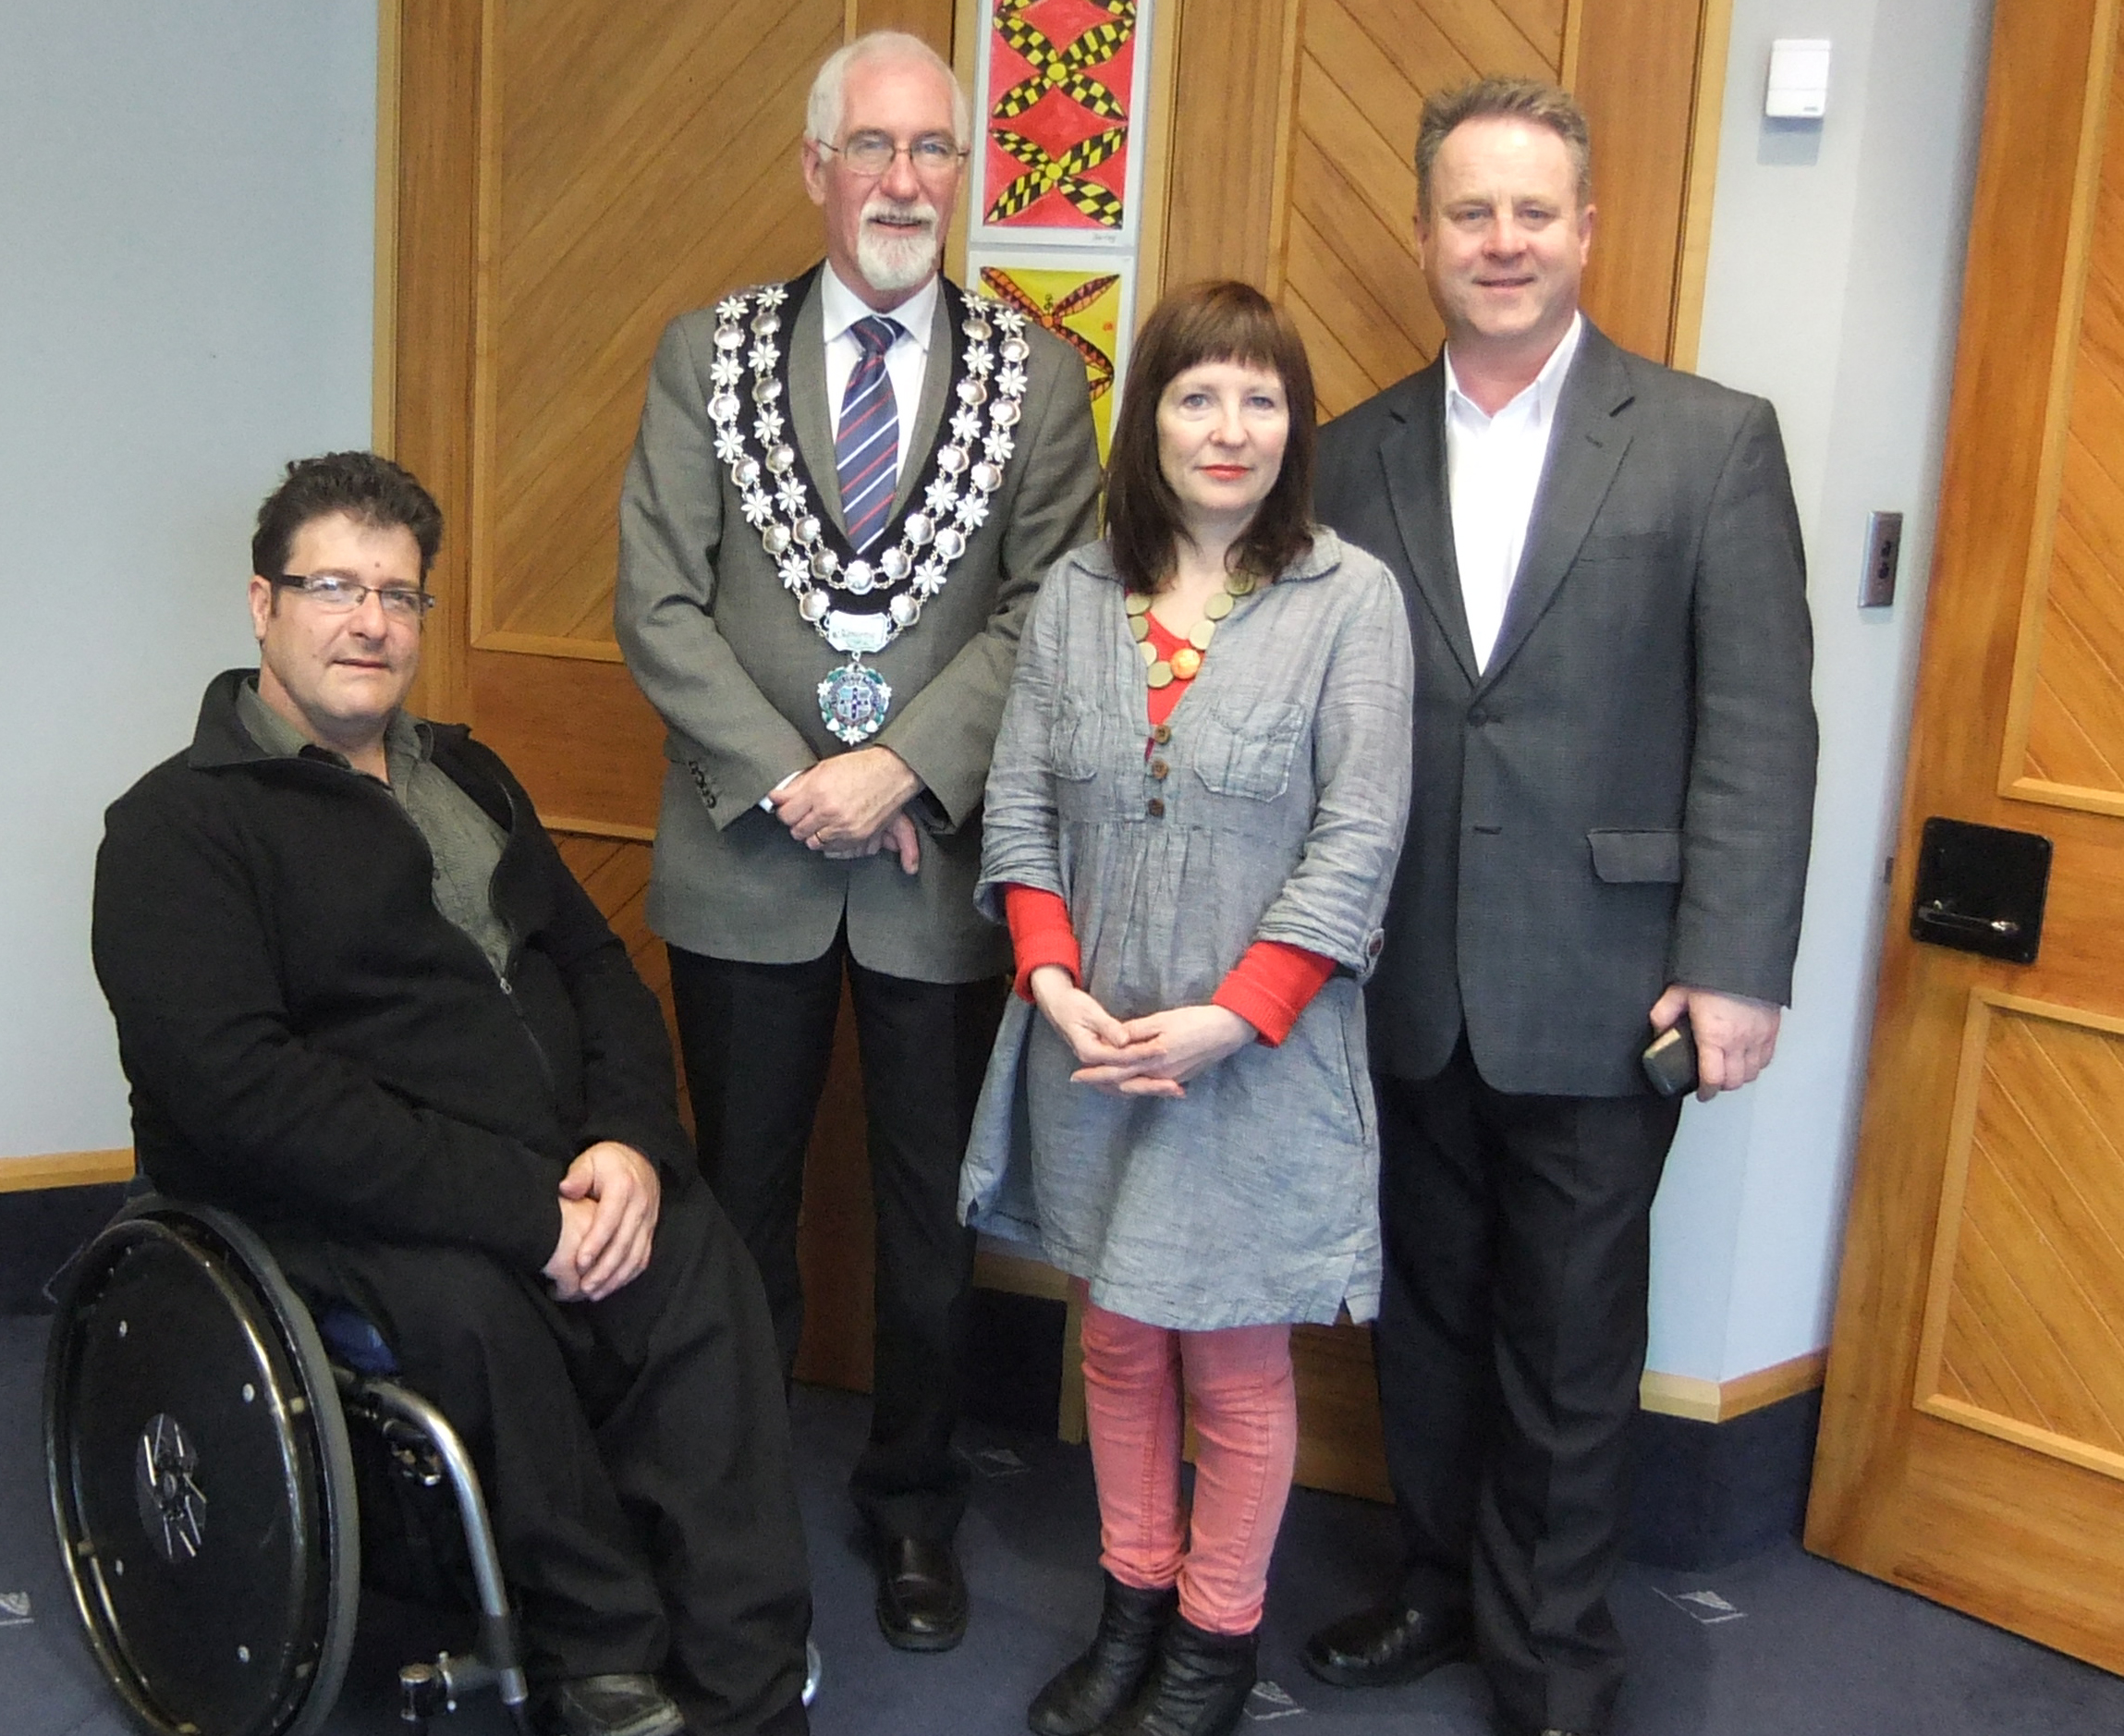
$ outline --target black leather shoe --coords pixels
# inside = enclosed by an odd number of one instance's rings
[[[936,1543],[915,1537],[878,1537],[877,1542],[878,1592],[875,1608],[878,1623],[886,1641],[898,1649],[922,1652],[943,1651],[956,1646],[964,1636],[968,1617],[968,1592],[955,1552],[949,1543]]]
[[[683,1715],[651,1675],[616,1673],[595,1675],[564,1682],[545,1694],[535,1726],[543,1736],[676,1736],[684,1730]]]
[[[1176,1613],[1166,1629],[1152,1672],[1137,1699],[1116,1720],[1100,1727],[1098,1736],[1227,1736],[1238,1727],[1256,1678],[1257,1632],[1223,1636],[1199,1628]]]
[[[1101,1619],[1092,1646],[1060,1671],[1041,1691],[1029,1708],[1027,1725],[1039,1736],[1087,1736],[1129,1704],[1147,1680],[1157,1657],[1159,1643],[1177,1608],[1177,1590],[1171,1587],[1147,1590],[1128,1586],[1106,1573]]]
[[[1368,1687],[1411,1681],[1446,1664],[1470,1655],[1471,1640],[1465,1618],[1442,1619],[1411,1606],[1396,1595],[1323,1628],[1307,1639],[1300,1655],[1309,1672],[1332,1684],[1348,1687]]]

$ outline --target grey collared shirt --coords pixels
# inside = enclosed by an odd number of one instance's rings
[[[433,893],[437,911],[482,949],[497,976],[505,976],[513,940],[494,909],[490,884],[507,839],[507,832],[431,760],[431,739],[425,723],[400,710],[392,717],[385,740],[388,789],[426,841],[433,862]],[[262,699],[253,679],[238,689],[238,708],[241,724],[259,748],[269,755],[295,757],[308,752],[348,766],[344,756],[312,743]]]

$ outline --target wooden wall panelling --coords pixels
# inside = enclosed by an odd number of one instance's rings
[[[1704,44],[1704,0],[1581,0],[1575,90],[1588,114],[1594,148],[1596,230],[1583,292],[1587,312],[1606,336],[1623,347],[1662,360],[1673,355],[1697,100],[1698,57]],[[1721,55],[1707,81],[1722,92],[1725,67]],[[1716,107],[1712,108],[1710,131],[1716,136]],[[1708,224],[1708,206],[1698,214]]]
[[[1598,226],[1585,294],[1589,313],[1617,341],[1661,359],[1675,353],[1686,254],[1700,270],[1718,109],[1710,91],[1722,88],[1725,0],[1248,0],[1218,8],[1197,3],[1181,22],[1165,267],[1166,282],[1226,274],[1262,283],[1292,312],[1308,342],[1325,416],[1339,412],[1431,360],[1443,337],[1415,262],[1413,143],[1423,94],[1489,73],[1556,78],[1569,72],[1593,124]],[[1708,52],[1714,74],[1699,92],[1698,62]],[[1686,341],[1693,353],[1695,300],[1688,300]],[[1235,128],[1232,114],[1257,117]]]
[[[1725,92],[1724,70],[1728,63],[1733,0],[1703,0],[1703,21],[1698,43],[1696,87],[1693,101],[1672,336],[1668,359],[1675,368],[1694,372],[1698,355],[1709,259],[1712,213],[1720,145]]]
[[[1288,129],[1290,67],[1302,0],[1173,0],[1178,16],[1171,139],[1165,194],[1162,281],[1166,286],[1232,276],[1270,287],[1281,149]],[[1155,298],[1140,298],[1139,317],[1147,315]],[[1159,190],[1153,185],[1147,194],[1156,203]]]
[[[397,124],[391,146],[378,152],[397,227],[388,263],[394,284],[387,301],[391,330],[375,363],[389,377],[375,395],[392,420],[374,433],[376,444],[419,475],[443,507],[446,536],[431,583],[442,599],[424,627],[421,673],[413,703],[432,717],[472,722],[470,674],[470,533],[471,523],[472,350],[478,198],[481,16],[476,0],[434,0],[430,4],[391,6],[379,19],[385,35],[379,66],[397,72],[396,92],[383,106]]]
[[[475,648],[566,652],[594,647],[608,657],[618,492],[653,350],[668,319],[740,283],[795,274],[815,257],[816,222],[794,166],[810,77],[844,32],[842,0],[660,0],[616,11],[568,0],[492,6],[482,245],[478,464],[474,495]]]
[[[919,36],[947,59],[953,58],[957,9],[953,0],[847,0],[848,35],[882,29],[901,30]]]

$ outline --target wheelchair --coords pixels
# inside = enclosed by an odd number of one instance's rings
[[[479,1478],[459,1438],[433,1405],[390,1379],[396,1362],[370,1322],[342,1307],[311,1317],[260,1238],[227,1212],[141,1194],[88,1244],[65,1276],[44,1373],[44,1448],[51,1511],[75,1603],[95,1659],[138,1724],[159,1736],[315,1736],[336,1703],[353,1647],[366,1541],[375,1581],[422,1602],[471,1602],[479,1620],[473,1653],[410,1662],[399,1671],[400,1717],[412,1736],[471,1692],[494,1687],[519,1731],[528,1731],[526,1680]],[[807,1644],[806,1705],[817,1693],[819,1655]]]
[[[400,1671],[400,1716],[415,1736],[467,1693],[493,1686],[522,1731],[528,1690],[479,1479],[460,1439],[432,1404],[385,1377],[382,1342],[359,1316],[325,1320],[338,1347],[370,1369],[330,1359],[315,1323],[256,1235],[226,1213],[147,1195],[134,1200],[79,1256],[66,1278],[45,1365],[44,1446],[51,1510],[73,1596],[94,1657],[139,1725],[162,1736],[313,1736],[332,1712],[351,1655],[361,1582],[362,1540],[357,1485],[386,1476],[453,1497],[480,1617],[474,1654],[410,1663]],[[348,1421],[367,1436],[367,1475],[360,1474]]]

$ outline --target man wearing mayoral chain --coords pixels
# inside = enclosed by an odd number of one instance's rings
[[[786,1373],[794,1367],[803,1315],[796,1243],[804,1158],[847,975],[860,1037],[876,1216],[874,1412],[851,1490],[877,1549],[879,1624],[902,1649],[946,1650],[962,1636],[968,1602],[951,1541],[967,1499],[967,1473],[949,1450],[973,1242],[956,1216],[958,1166],[1007,984],[1005,941],[975,911],[982,794],[1023,617],[1049,564],[1094,534],[1099,471],[1086,379],[1077,356],[1016,312],[943,280],[938,257],[970,149],[969,106],[947,65],[916,37],[881,31],[852,41],[824,63],[810,95],[800,168],[825,224],[825,260],[792,282],[745,289],[675,321],[662,337],[622,497],[616,633],[636,680],[666,722],[668,760],[647,916],[666,945],[702,1168],[761,1266]]]

